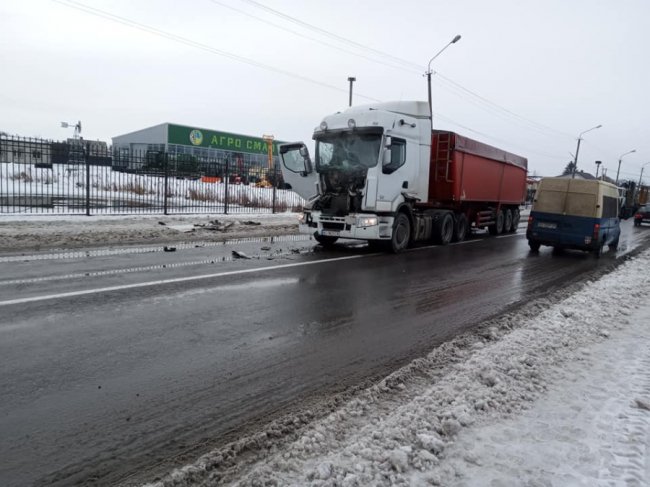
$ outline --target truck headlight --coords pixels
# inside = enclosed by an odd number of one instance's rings
[[[307,222],[307,213],[302,213],[298,216],[298,220],[299,224],[306,224]]]
[[[362,227],[368,227],[378,225],[378,218],[376,217],[359,217],[357,222],[357,226]]]

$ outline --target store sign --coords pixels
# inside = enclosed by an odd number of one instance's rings
[[[262,139],[224,132],[219,132],[175,125],[168,125],[168,143],[173,144],[200,147],[221,149],[230,151],[261,154],[268,154],[267,143]],[[273,146],[273,154],[278,155],[278,145],[283,142],[278,141],[274,141]]]

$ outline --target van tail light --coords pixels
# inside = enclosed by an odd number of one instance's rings
[[[534,219],[532,215],[529,215],[528,220],[528,227],[527,227],[529,230],[532,229]]]
[[[594,223],[593,234],[593,239],[594,241],[598,241],[600,228],[600,224],[596,223],[595,225]]]

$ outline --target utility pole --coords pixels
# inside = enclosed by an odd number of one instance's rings
[[[602,163],[602,161],[595,161],[596,166],[597,168],[596,175],[596,179],[598,179],[599,168]]]

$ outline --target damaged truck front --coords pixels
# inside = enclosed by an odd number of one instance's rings
[[[428,104],[421,102],[390,102],[356,107],[326,117],[314,131],[315,155],[313,162],[303,142],[280,145],[284,181],[307,201],[300,222],[300,232],[312,234],[322,245],[332,245],[339,238],[362,239],[400,253],[413,242],[430,240],[445,244],[453,240],[463,240],[472,228],[495,228],[494,233],[502,233],[507,220],[507,231],[513,231],[513,220],[518,220],[518,206],[524,201],[526,174],[525,159],[474,141],[480,147],[490,149],[473,155],[468,151],[467,165],[464,154],[459,158],[462,146],[474,147],[466,139],[449,132],[432,132]],[[468,173],[476,171],[476,159],[479,163],[478,173],[473,177]],[[477,180],[484,187],[476,189]],[[479,191],[479,200],[472,194]]]

